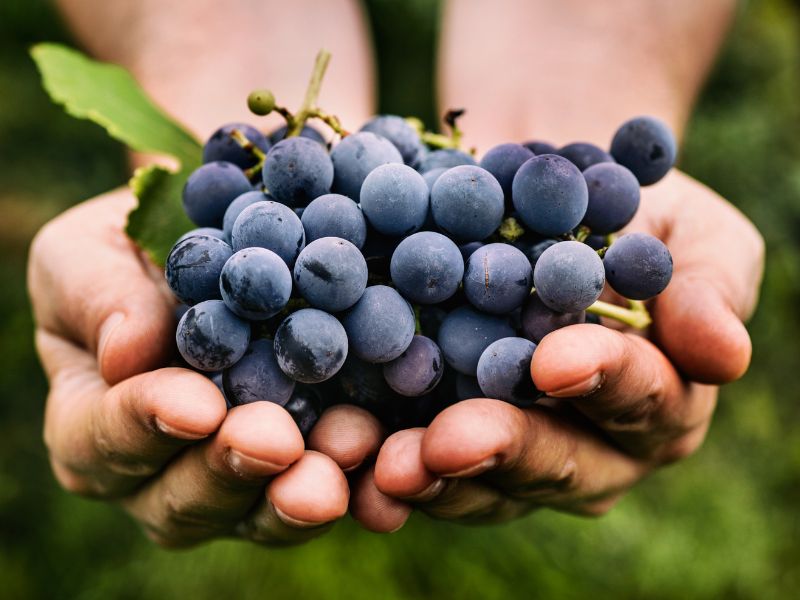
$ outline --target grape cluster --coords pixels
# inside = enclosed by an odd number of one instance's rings
[[[659,239],[639,232],[613,236],[631,221],[640,205],[640,186],[658,182],[673,165],[676,149],[672,135],[662,123],[650,117],[633,118],[618,129],[608,151],[586,142],[556,148],[544,142],[504,143],[489,150],[478,164],[472,155],[453,147],[431,148],[416,128],[400,117],[383,114],[329,148],[318,130],[305,125],[298,135],[287,137],[287,126],[265,135],[246,123],[225,124],[208,139],[203,152],[204,164],[189,176],[182,195],[186,213],[198,227],[178,239],[166,261],[166,280],[183,307],[175,339],[184,362],[219,382],[229,406],[264,400],[286,407],[306,434],[325,406],[339,402],[355,403],[375,413],[390,429],[424,425],[448,404],[473,396],[487,396],[525,407],[541,396],[530,376],[530,362],[540,340],[558,327],[598,320],[593,310],[607,282],[620,296],[636,301],[650,299],[665,289],[673,272],[671,254]],[[257,115],[272,111],[276,101],[267,91],[249,100]]]

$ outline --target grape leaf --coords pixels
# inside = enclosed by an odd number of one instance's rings
[[[31,48],[31,54],[41,74],[44,88],[54,101],[65,106],[67,113],[77,118],[90,120],[105,128],[111,136],[137,151],[169,155],[180,161],[180,169],[174,173],[155,165],[138,169],[130,181],[130,186],[139,203],[128,215],[127,233],[158,265],[162,265],[174,241],[193,226],[182,209],[181,192],[188,175],[201,163],[201,146],[193,136],[154,105],[127,71],[119,66],[95,61],[75,50],[58,44],[42,43]]]
[[[150,165],[136,170],[129,183],[131,188],[139,201],[138,205],[128,216],[126,232],[148,255],[158,265],[163,265],[170,250],[176,239],[194,226],[183,211],[181,203],[181,192],[190,171],[183,170],[173,173],[158,165]]]

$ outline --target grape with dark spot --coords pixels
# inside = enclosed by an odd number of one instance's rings
[[[221,298],[219,286],[219,278],[225,264],[232,254],[232,248],[219,238],[206,235],[193,235],[178,242],[172,249],[166,260],[165,273],[167,282],[174,295],[183,303],[193,305],[206,300]]]
[[[277,314],[284,309],[291,295],[292,287],[292,277],[286,264],[276,253],[263,248],[254,247],[241,250],[232,255],[223,268],[218,282],[222,297],[229,309],[241,317],[252,320],[265,320]]]
[[[203,371],[220,371],[233,365],[243,356],[247,349],[250,337],[250,327],[248,323],[231,312],[221,300],[208,300],[191,307],[180,320],[176,333],[176,340],[179,351],[184,360],[196,369]]]
[[[432,339],[419,335],[415,335],[409,347],[397,358],[383,365],[383,373],[387,382],[392,389],[403,396],[421,396],[433,390],[442,378],[444,367],[443,357],[440,349]]]
[[[331,315],[318,309],[302,309],[287,317],[278,328],[275,334],[274,343],[275,352],[279,366],[284,373],[296,381],[307,383],[319,383],[333,377],[343,365],[348,353],[348,339],[344,329],[339,321]]]
[[[527,339],[516,337],[507,337],[496,341],[487,347],[481,355],[477,368],[477,376],[479,385],[486,397],[503,400],[521,407],[529,407],[542,395],[533,382],[530,369],[533,355],[537,345]]]
[[[368,274],[366,261],[356,246],[344,239],[333,237],[324,237],[312,242],[300,253],[294,267],[294,280],[301,295],[314,307],[331,312],[343,311],[356,303],[366,289]]]
[[[226,397],[233,406],[259,401],[269,401],[283,406],[288,402],[295,388],[295,382],[284,374],[279,367],[276,358],[272,340],[260,339],[252,342],[242,358],[235,364],[223,372],[223,385]]]

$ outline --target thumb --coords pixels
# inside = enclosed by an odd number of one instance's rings
[[[28,279],[29,291],[38,325],[83,347],[96,355],[99,370],[106,382],[111,384],[162,365],[173,349],[174,321],[173,310],[167,295],[147,270],[153,268],[140,258],[139,251],[123,232],[126,215],[134,201],[127,190],[113,192],[77,206],[48,223],[34,239],[30,253]]]

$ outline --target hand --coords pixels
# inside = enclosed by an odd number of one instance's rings
[[[467,522],[503,521],[543,506],[586,515],[598,515],[608,511],[629,488],[652,470],[690,455],[702,444],[715,406],[719,385],[741,377],[748,367],[752,347],[742,322],[754,310],[763,267],[764,247],[762,238],[746,218],[710,190],[682,173],[674,172],[658,185],[645,189],[639,214],[628,230],[650,232],[666,242],[674,258],[674,277],[663,294],[648,304],[655,321],[647,335],[588,324],[573,326],[548,334],[535,351],[531,369],[536,385],[549,396],[532,409],[523,410],[493,399],[471,399],[445,409],[427,429],[404,430],[389,437],[381,449],[373,471],[364,476],[350,503],[355,515],[367,528],[383,532],[401,527],[410,504],[435,517]]]
[[[44,434],[56,479],[70,492],[118,502],[142,525],[150,537],[162,545],[183,546],[218,536],[236,535],[267,544],[297,543],[319,535],[346,512],[350,492],[342,469],[357,467],[369,454],[377,452],[382,435],[375,419],[359,409],[341,406],[325,414],[313,437],[317,447],[329,449],[332,458],[304,447],[302,436],[288,413],[273,403],[259,402],[226,411],[224,399],[214,384],[202,375],[182,368],[164,368],[174,349],[174,304],[161,272],[145,260],[122,231],[126,215],[134,201],[127,190],[119,190],[81,204],[48,223],[35,238],[30,252],[29,287],[37,324],[36,345],[51,386],[46,408]]]

